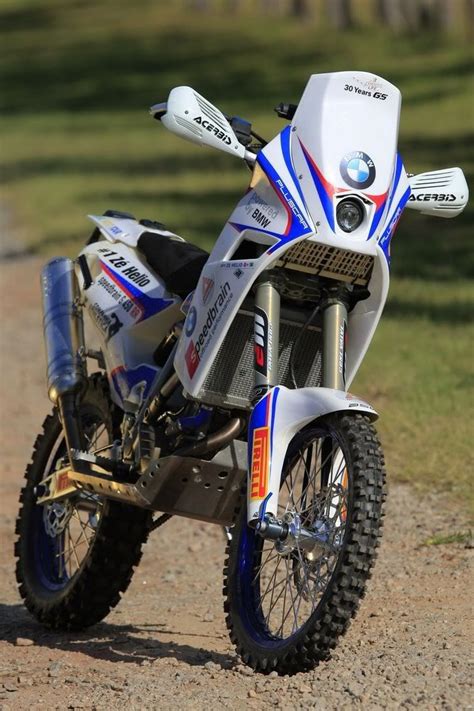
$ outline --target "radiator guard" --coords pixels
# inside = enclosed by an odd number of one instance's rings
[[[211,367],[198,396],[199,400],[210,404],[251,410],[250,396],[254,385],[254,337],[253,312],[240,310],[235,317]],[[296,379],[298,387],[320,386],[322,370],[322,332],[318,326],[310,326],[302,335],[294,363]],[[293,388],[289,368],[289,361],[292,347],[302,328],[302,323],[282,318],[280,322],[279,357],[279,384]]]

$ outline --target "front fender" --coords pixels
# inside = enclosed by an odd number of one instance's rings
[[[265,513],[277,515],[278,499],[282,467],[289,444],[297,432],[311,422],[327,414],[346,411],[363,413],[376,420],[378,416],[374,408],[364,401],[347,392],[321,387],[313,387],[298,389],[289,389],[283,386],[275,386],[255,406],[250,419],[248,437],[249,484],[248,489],[248,519],[249,523]]]

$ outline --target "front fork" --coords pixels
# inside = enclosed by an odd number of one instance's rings
[[[280,297],[277,281],[273,279],[271,273],[264,272],[257,282],[255,298],[254,329],[254,386],[252,400],[254,407],[273,388],[279,384],[279,347]],[[322,359],[322,387],[340,391],[346,391],[346,368],[347,322],[349,287],[342,285],[337,285],[326,290],[321,301],[323,346]],[[272,434],[268,415],[263,423],[258,422],[249,432],[249,461],[251,468],[249,487],[249,494],[252,499],[262,491],[264,497],[260,505],[258,520],[249,520],[249,524],[255,524],[260,534],[273,539],[282,539],[288,535],[288,526],[269,519],[265,514],[268,496],[265,496],[268,482],[264,483],[265,475],[270,466]],[[329,477],[330,457],[323,452],[323,460],[328,462],[327,471],[321,470],[322,484]]]
[[[254,331],[254,375],[253,404],[259,401],[269,389],[279,384],[279,375],[278,371],[279,357],[280,298],[277,281],[272,278],[270,274],[264,272],[257,282],[255,298]],[[346,369],[347,323],[349,288],[344,285],[327,289],[321,301],[323,341],[322,366],[322,386],[342,391],[346,390]]]

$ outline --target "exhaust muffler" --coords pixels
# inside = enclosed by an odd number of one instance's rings
[[[70,259],[61,257],[52,260],[46,264],[42,271],[41,280],[43,299],[43,323],[47,368],[48,396],[53,403],[58,406],[65,434],[67,447],[70,458],[73,449],[82,449],[82,436],[78,420],[77,405],[87,381],[87,375],[84,340],[84,327],[79,288],[74,271],[74,264]]]

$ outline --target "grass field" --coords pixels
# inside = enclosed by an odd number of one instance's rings
[[[271,110],[280,100],[297,101],[310,73],[361,68],[382,75],[400,87],[403,95],[400,147],[409,172],[460,165],[471,182],[474,172],[473,87],[472,54],[461,36],[443,39],[433,36],[394,38],[378,27],[365,25],[342,35],[320,24],[311,25],[261,16],[227,17],[222,13],[210,17],[165,9],[161,3],[144,0],[118,8],[116,3],[48,0],[29,3],[10,0],[0,8],[2,38],[2,197],[23,240],[31,251],[74,254],[91,229],[84,216],[111,207],[162,220],[189,239],[209,248],[249,179],[245,167],[222,154],[184,143],[149,118],[148,105],[166,98],[173,85],[190,84],[227,112],[251,118],[258,132],[271,137],[284,126]],[[368,398],[381,413],[380,426],[391,476],[410,481],[422,490],[436,489],[463,503],[472,502],[472,471],[473,285],[472,206],[454,221],[426,217],[406,211],[393,245],[393,279],[387,310],[352,390]]]

